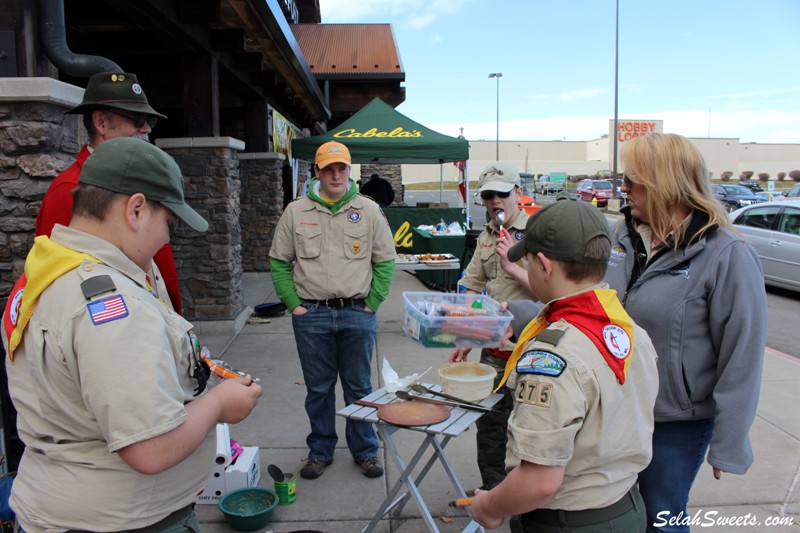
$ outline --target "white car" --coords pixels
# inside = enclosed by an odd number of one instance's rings
[[[730,213],[730,218],[736,230],[743,235],[753,247],[759,256],[764,274],[765,284],[800,292],[800,201],[793,201],[761,203],[744,207]]]
[[[781,194],[775,194],[773,198],[775,200],[785,201],[790,200],[800,200],[800,184],[795,185],[789,190]]]

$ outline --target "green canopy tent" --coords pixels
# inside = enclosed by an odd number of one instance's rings
[[[336,128],[324,134],[305,138],[296,138],[292,140],[292,157],[314,162],[317,148],[323,143],[334,140],[346,144],[351,154],[351,158],[353,163],[431,164],[440,163],[440,203],[443,195],[443,170],[441,165],[446,162],[468,161],[469,155],[469,145],[466,139],[447,136],[432,130],[410,119],[376,97],[368,104]],[[469,202],[465,201],[466,214],[469,218]],[[470,194],[467,188],[467,199]]]
[[[324,134],[306,138],[296,138],[292,140],[292,157],[313,162],[317,148],[323,143],[333,140],[343,143],[348,147],[353,163],[386,163],[429,164],[467,160],[469,156],[469,146],[467,140],[447,136],[434,131],[408,118],[378,98],[374,98],[372,101],[336,128]]]

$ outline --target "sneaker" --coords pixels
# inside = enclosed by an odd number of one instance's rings
[[[384,470],[380,461],[377,457],[369,457],[362,460],[357,460],[355,461],[359,466],[363,475],[369,478],[375,478],[383,476]]]
[[[322,475],[326,467],[332,463],[332,461],[309,459],[300,471],[301,477],[307,479],[316,479]]]

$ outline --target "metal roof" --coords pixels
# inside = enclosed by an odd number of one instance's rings
[[[350,79],[391,79],[405,81],[405,75],[391,24],[296,24],[291,26],[308,65],[318,80]]]

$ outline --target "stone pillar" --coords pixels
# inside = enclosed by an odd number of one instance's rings
[[[161,138],[155,143],[174,158],[184,173],[184,187],[187,202],[209,221],[209,230],[201,235],[179,222],[171,237],[180,286],[184,316],[193,323],[200,333],[207,334],[239,332],[252,312],[243,305],[242,286],[242,238],[240,220],[240,182],[238,152],[245,148],[242,141],[228,137],[196,137],[192,138]]]
[[[43,197],[52,179],[74,162],[76,154],[86,139],[79,115],[65,115],[64,111],[81,102],[83,89],[49,78],[0,78],[0,311],[4,306],[13,285],[22,273],[25,259],[33,243],[36,217]]]
[[[268,152],[240,153],[238,157],[241,182],[241,203],[242,265],[244,272],[264,272],[269,270],[269,252],[277,223],[283,211],[282,169],[286,158],[284,154]]]
[[[367,182],[370,178],[372,174],[376,174],[390,182],[395,193],[395,197],[392,205],[396,206],[404,204],[404,189],[402,183],[402,172],[400,164],[379,164],[361,163],[360,177],[363,183]]]

